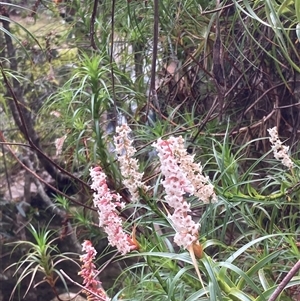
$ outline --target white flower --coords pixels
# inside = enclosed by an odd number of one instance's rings
[[[282,164],[290,169],[293,168],[294,164],[290,158],[288,154],[289,150],[289,147],[284,145],[283,144],[279,138],[278,135],[277,127],[275,127],[268,129],[268,131],[270,136],[269,140],[271,143],[272,144],[271,147],[273,151],[274,157],[275,159],[280,160]]]
[[[123,185],[127,188],[131,195],[131,202],[137,202],[139,198],[139,188],[146,191],[150,188],[142,182],[143,174],[139,172],[139,165],[137,159],[132,158],[136,154],[136,149],[132,145],[132,141],[129,137],[131,130],[127,124],[122,124],[124,125],[116,127],[116,134],[114,138],[114,141],[119,163],[120,165],[120,169],[123,179]]]

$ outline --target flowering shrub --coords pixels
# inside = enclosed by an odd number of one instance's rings
[[[164,187],[166,194],[165,198],[168,204],[175,211],[169,216],[176,231],[174,241],[177,245],[187,248],[198,240],[198,230],[200,226],[198,223],[194,222],[189,214],[190,210],[190,206],[184,198],[185,193],[196,196],[202,201],[208,203],[211,201],[215,202],[217,198],[213,190],[213,186],[208,182],[208,178],[202,175],[202,166],[193,162],[193,156],[188,155],[184,147],[184,141],[181,136],[177,138],[172,137],[165,141],[160,139],[152,145],[157,149],[160,160],[162,173],[166,179],[162,183]],[[90,170],[92,181],[91,189],[95,190],[94,197],[94,204],[99,213],[99,226],[103,227],[108,236],[108,240],[111,246],[115,246],[123,255],[137,248],[135,244],[126,233],[122,230],[122,222],[116,211],[116,207],[124,208],[124,203],[120,202],[121,196],[110,191],[105,180],[106,177],[99,166]],[[132,158],[136,151],[132,146],[132,142],[128,139],[128,135],[131,131],[127,124],[117,128],[117,134],[115,138],[116,151],[120,165],[121,172],[124,178],[124,184],[128,189],[134,202],[138,200],[138,187],[148,190],[149,188],[142,181],[143,174],[138,172],[138,164],[137,160]]]
[[[173,213],[168,215],[176,233],[174,237],[174,241],[177,245],[187,249],[192,245],[199,246],[198,239],[198,232],[200,225],[194,221],[189,213],[191,212],[190,205],[185,199],[185,194],[194,195],[201,201],[206,203],[215,202],[217,198],[213,190],[213,186],[209,183],[208,178],[202,175],[202,166],[193,162],[193,156],[188,155],[184,147],[184,141],[181,136],[177,138],[172,137],[165,141],[160,139],[153,145],[157,150],[161,165],[161,170],[162,174],[165,178],[162,182],[166,194],[165,199]],[[121,211],[125,205],[121,200],[121,196],[117,193],[113,193],[109,188],[106,181],[106,176],[100,167],[95,167],[90,169],[90,173],[92,180],[91,188],[95,191],[93,195],[94,206],[98,209],[99,217],[99,226],[104,228],[110,245],[117,248],[122,255],[139,248],[137,242],[124,232],[121,219],[117,211],[118,207]],[[132,158],[137,153],[128,136],[131,131],[127,124],[116,129],[117,134],[114,139],[124,185],[130,193],[132,202],[138,201],[139,195],[138,187],[145,191],[150,190],[142,181],[143,173],[138,172],[139,166],[137,159]],[[91,278],[94,273],[90,272],[94,267],[89,260],[94,258],[95,254],[89,242],[85,242],[84,246],[84,250],[89,252],[81,260],[89,263],[81,273],[84,277],[84,284],[90,287]]]
[[[94,190],[93,201],[99,215],[99,226],[103,228],[107,235],[109,245],[116,248],[122,256],[134,250],[138,251],[136,256],[144,256],[147,266],[153,273],[166,294],[170,295],[175,294],[175,289],[169,289],[166,284],[172,277],[178,281],[182,276],[183,290],[186,284],[197,290],[188,300],[253,300],[252,296],[243,292],[250,287],[261,293],[262,299],[257,297],[256,301],[265,301],[266,296],[270,296],[274,289],[264,290],[256,287],[251,278],[232,265],[232,260],[237,257],[248,248],[252,247],[266,239],[264,236],[253,239],[239,250],[232,254],[223,262],[211,258],[203,252],[203,248],[217,243],[213,240],[207,244],[199,243],[199,231],[201,224],[193,215],[190,199],[204,206],[218,206],[222,196],[217,197],[213,186],[210,182],[208,177],[203,175],[203,169],[200,163],[194,162],[194,156],[189,154],[184,145],[184,140],[181,136],[177,137],[172,136],[167,139],[159,139],[151,145],[155,148],[159,160],[162,179],[158,184],[162,189],[162,197],[158,197],[156,202],[162,202],[162,208],[158,207],[160,211],[165,211],[162,215],[168,222],[174,232],[168,234],[165,244],[169,245],[171,235],[175,244],[189,252],[191,258],[184,257],[184,253],[176,254],[177,259],[194,266],[197,273],[200,285],[187,273],[181,274],[180,266],[170,266],[165,280],[158,271],[165,264],[160,261],[158,268],[148,256],[160,256],[164,258],[170,258],[175,252],[173,248],[171,253],[167,257],[166,252],[152,252],[156,247],[150,241],[150,236],[138,237],[137,239],[144,242],[142,246],[137,241],[135,235],[135,226],[129,231],[133,233],[132,237],[126,232],[122,215],[125,205],[120,194],[111,190],[107,183],[105,174],[100,166],[89,169],[92,180],[91,188]],[[131,130],[127,124],[117,127],[114,141],[117,158],[123,180],[122,187],[127,189],[126,196],[130,206],[138,206],[147,200],[151,200],[153,191],[143,180],[143,173],[139,171],[139,163],[136,157],[136,150],[130,137]],[[96,253],[90,242],[85,240],[82,249],[87,253],[81,256],[81,260],[84,264],[80,273],[84,279],[86,291],[91,300],[109,300],[98,281],[94,278],[96,274],[93,262]],[[279,160],[290,169],[295,166],[288,154],[288,147],[284,146],[278,137],[277,128],[268,129],[275,159]],[[263,266],[272,259],[273,255],[264,259],[264,265],[258,263],[251,268],[251,273],[262,273]],[[228,187],[239,185],[233,175],[227,175],[225,171],[220,171],[222,176],[226,174],[226,181],[220,178],[225,183],[232,178],[232,182]],[[270,196],[263,196],[256,193],[257,200],[273,199],[283,197],[283,193]],[[160,233],[157,244],[163,245],[164,229],[156,228],[157,232],[154,236]],[[201,263],[205,269],[201,271],[207,279],[205,285],[198,267]],[[238,274],[239,282],[235,282],[230,276],[233,272]],[[246,199],[252,196],[241,193],[238,197]],[[153,247],[148,255],[146,251],[149,245]],[[225,209],[226,203],[222,203],[221,212]],[[170,297],[172,301],[185,299]],[[226,154],[222,154],[222,158],[226,158]],[[223,196],[227,196],[226,188]],[[219,165],[221,170],[223,163]],[[227,195],[232,197],[232,193]]]

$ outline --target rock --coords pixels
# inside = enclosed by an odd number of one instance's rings
[[[71,293],[64,293],[59,295],[60,300],[64,300],[69,301],[69,300],[76,301],[87,301],[87,299],[82,297],[83,296],[78,295],[75,299],[75,296],[78,294],[73,293],[69,292]],[[55,298],[50,301],[59,301],[57,300],[59,299]]]

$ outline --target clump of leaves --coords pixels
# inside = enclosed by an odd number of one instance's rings
[[[26,296],[32,286],[36,276],[39,273],[45,274],[43,280],[36,284],[35,287],[45,282],[47,282],[51,287],[57,296],[55,286],[57,280],[60,279],[67,291],[68,290],[66,281],[61,273],[56,267],[61,261],[70,260],[77,264],[76,262],[68,257],[71,253],[64,253],[60,254],[57,246],[53,244],[56,239],[53,236],[55,232],[47,229],[47,227],[36,229],[31,223],[28,229],[33,237],[33,241],[21,241],[15,242],[16,245],[12,252],[17,248],[20,247],[26,248],[26,254],[17,262],[10,265],[7,269],[15,267],[16,269],[13,275],[18,277],[16,284],[11,294],[10,300],[12,300],[14,294],[18,286],[29,276],[31,277],[28,287],[23,297]]]

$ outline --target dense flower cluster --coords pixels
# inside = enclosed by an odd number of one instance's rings
[[[282,164],[290,169],[293,168],[294,165],[292,161],[289,156],[288,151],[289,151],[289,147],[284,145],[283,144],[279,138],[278,135],[277,127],[275,127],[268,129],[268,131],[270,136],[269,141],[271,142],[272,146],[271,145],[275,159],[280,160],[281,160]]]
[[[208,176],[204,176],[201,164],[194,162],[194,155],[189,155],[184,145],[184,140],[181,136],[176,138],[172,137],[169,139],[172,141],[173,147],[172,151],[178,159],[178,163],[180,167],[186,174],[187,179],[190,181],[194,188],[193,195],[197,196],[199,199],[205,203],[209,203],[216,202],[217,198],[214,191],[213,186],[209,181]]]
[[[96,279],[97,271],[95,266],[93,262],[97,253],[91,242],[86,239],[82,245],[83,246],[82,251],[83,249],[84,254],[80,256],[80,260],[83,264],[79,273],[83,279],[83,284],[86,289],[85,293],[87,294],[88,300],[99,301],[104,301],[102,300],[108,301],[110,300],[103,289],[100,281]]]
[[[90,168],[90,173],[92,180],[91,188],[96,192],[93,195],[94,206],[98,209],[99,219],[99,226],[104,228],[104,230],[107,234],[108,240],[111,246],[116,246],[119,252],[121,252],[123,255],[138,247],[136,245],[127,233],[125,233],[122,227],[122,221],[118,214],[117,207],[124,208],[125,204],[122,202],[120,202],[121,196],[117,193],[113,193],[109,188],[106,181],[106,176],[100,167]]]
[[[190,205],[184,198],[184,194],[196,195],[203,201],[207,202],[216,200],[216,197],[212,187],[208,182],[208,179],[199,174],[202,170],[200,165],[193,163],[193,157],[187,154],[186,150],[184,148],[184,142],[182,137],[171,137],[167,140],[159,139],[154,145],[157,149],[161,164],[161,171],[165,179],[162,181],[166,194],[165,199],[169,205],[175,210],[169,217],[174,225],[176,232],[174,239],[174,242],[179,246],[187,248],[191,245],[197,243],[199,224],[194,222],[189,214],[190,210]]]
[[[137,159],[132,158],[136,154],[136,149],[132,145],[132,141],[129,137],[131,130],[127,124],[122,124],[124,125],[116,127],[116,135],[114,138],[114,143],[116,148],[116,152],[118,156],[118,160],[120,164],[120,169],[123,179],[123,183],[129,191],[131,195],[131,202],[137,202],[139,197],[139,193],[138,188],[140,188],[146,191],[149,189],[142,181],[143,175],[144,174],[139,172],[139,165]]]

